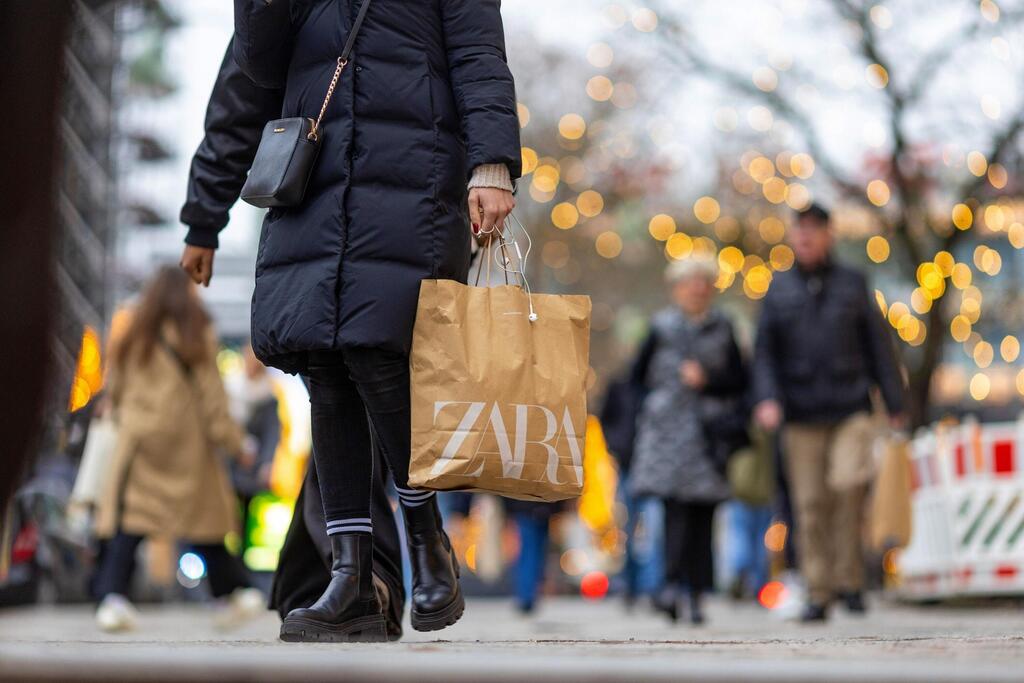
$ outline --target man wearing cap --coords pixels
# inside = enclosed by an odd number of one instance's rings
[[[798,212],[788,237],[795,256],[795,268],[776,275],[766,297],[758,327],[753,370],[756,420],[767,430],[781,429],[784,466],[795,510],[796,538],[801,570],[807,583],[809,599],[801,620],[824,621],[830,603],[837,598],[852,612],[864,612],[861,537],[865,493],[872,475],[871,448],[874,435],[871,396],[874,387],[879,389],[894,428],[904,426],[904,381],[889,331],[861,273],[835,261],[829,211],[817,204]]]

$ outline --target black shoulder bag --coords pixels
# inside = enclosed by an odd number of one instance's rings
[[[241,199],[252,205],[262,208],[296,206],[302,202],[310,176],[318,155],[322,139],[321,122],[333,95],[340,77],[347,64],[355,42],[372,0],[363,0],[362,4],[337,65],[317,119],[298,117],[270,121],[265,126],[259,147],[246,182],[241,190]]]

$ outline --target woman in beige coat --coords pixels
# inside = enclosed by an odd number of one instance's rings
[[[247,573],[240,560],[224,549],[224,535],[238,530],[238,510],[223,456],[245,459],[242,431],[229,415],[227,397],[216,365],[217,341],[210,320],[186,274],[177,268],[167,267],[160,270],[144,292],[126,334],[114,350],[108,376],[109,391],[119,431],[113,467],[97,513],[97,534],[108,541],[96,580],[96,590],[101,601],[97,614],[98,624],[107,631],[132,627],[134,612],[127,600],[137,547],[145,537],[158,537],[189,542],[205,562],[211,591],[216,598],[230,595],[238,607],[263,601],[251,587]]]

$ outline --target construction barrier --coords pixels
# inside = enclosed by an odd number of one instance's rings
[[[1024,422],[979,424],[974,420],[951,426],[940,425],[917,436],[912,443],[911,463],[913,531],[910,543],[898,556],[899,596],[915,600],[932,600],[963,596],[1024,595],[1024,474],[1022,464],[1024,437]]]

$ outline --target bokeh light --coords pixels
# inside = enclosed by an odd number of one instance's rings
[[[971,397],[976,401],[983,401],[988,397],[991,387],[991,382],[989,377],[983,373],[977,373],[972,378],[970,382],[969,389]]]
[[[591,571],[584,575],[581,581],[580,587],[581,595],[585,598],[591,600],[599,600],[604,598],[607,594],[609,586],[609,581],[608,577],[604,572],[598,571]]]
[[[594,217],[600,214],[604,207],[604,200],[600,192],[589,190],[580,194],[576,202],[576,207],[581,215],[587,217]]]
[[[555,227],[565,230],[573,228],[578,223],[579,217],[579,213],[575,205],[568,202],[563,202],[558,204],[552,209],[551,216],[551,220]]]
[[[559,135],[568,140],[577,140],[583,137],[587,128],[586,122],[581,115],[574,113],[568,113],[561,117],[558,126]]]
[[[882,236],[873,236],[868,241],[866,245],[867,256],[875,263],[881,263],[887,260],[890,254],[890,246],[888,241]]]
[[[718,201],[709,196],[705,196],[698,199],[693,206],[693,211],[696,218],[701,222],[707,224],[712,224],[718,219],[721,210]]]
[[[785,601],[787,594],[787,588],[781,581],[770,581],[761,588],[758,593],[758,601],[761,606],[767,609],[776,609]]]
[[[607,231],[600,234],[595,241],[595,247],[599,255],[607,259],[613,259],[620,255],[623,247],[623,243],[621,238],[615,231]]]
[[[658,214],[651,218],[648,229],[651,236],[660,241],[665,241],[676,232],[676,222],[672,217],[666,214]]]

